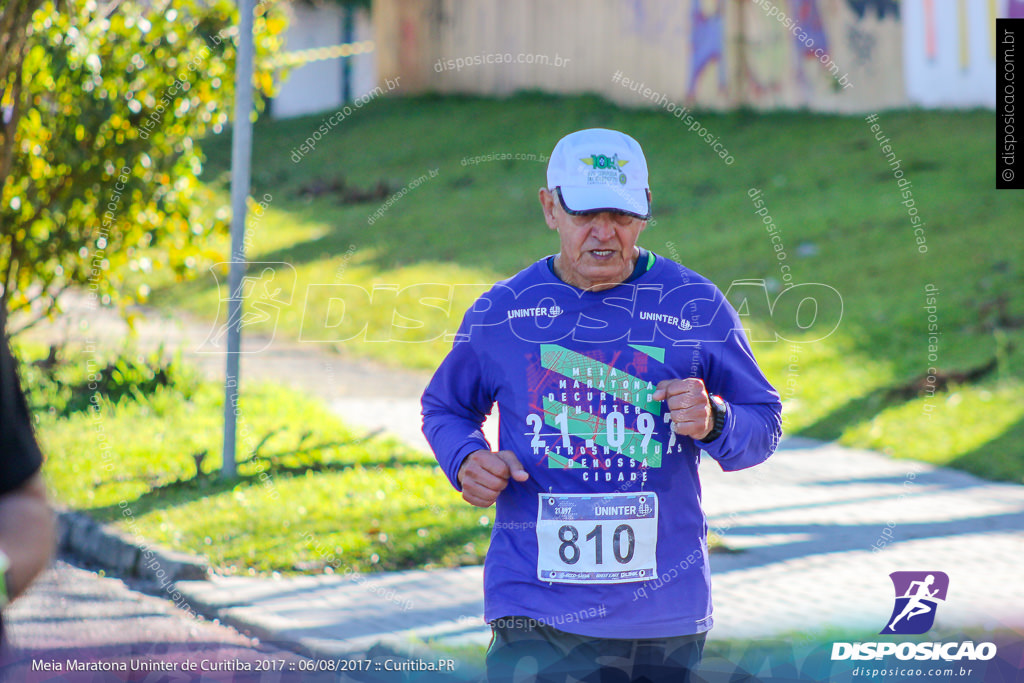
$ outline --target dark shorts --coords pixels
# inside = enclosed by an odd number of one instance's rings
[[[566,683],[578,681],[588,683],[688,683],[702,656],[706,633],[658,639],[617,639],[597,638],[567,633],[525,617],[506,617],[492,622],[492,639],[487,654],[488,683]]]

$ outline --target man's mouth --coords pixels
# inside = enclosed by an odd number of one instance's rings
[[[615,254],[615,250],[591,250],[591,254],[595,257],[601,259],[606,259],[611,257]]]

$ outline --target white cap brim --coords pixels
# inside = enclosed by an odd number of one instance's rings
[[[564,208],[573,213],[602,211],[603,210],[621,212],[646,220],[650,218],[651,212],[646,188],[634,189],[619,188],[608,185],[581,187],[565,186],[559,187]]]

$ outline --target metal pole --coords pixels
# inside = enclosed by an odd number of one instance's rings
[[[222,478],[231,479],[237,476],[236,459],[236,426],[238,399],[239,359],[241,348],[241,326],[243,295],[242,287],[245,270],[244,238],[247,213],[247,200],[250,189],[250,173],[252,126],[250,115],[253,108],[253,90],[252,85],[254,56],[253,35],[253,19],[255,0],[239,0],[239,25],[235,81],[235,117],[232,135],[231,190],[232,215],[231,230],[231,253],[229,277],[228,328],[228,345],[226,365]]]

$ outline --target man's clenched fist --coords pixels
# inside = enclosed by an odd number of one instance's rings
[[[666,400],[670,411],[672,426],[675,433],[698,440],[705,438],[713,430],[714,422],[709,396],[702,380],[695,378],[664,380],[659,382],[653,395],[654,400]]]
[[[494,504],[498,496],[507,486],[510,478],[522,483],[530,477],[513,452],[505,450],[496,452],[481,449],[471,453],[463,462],[458,473],[458,480],[463,489],[462,493],[464,500],[475,506],[485,508]]]

